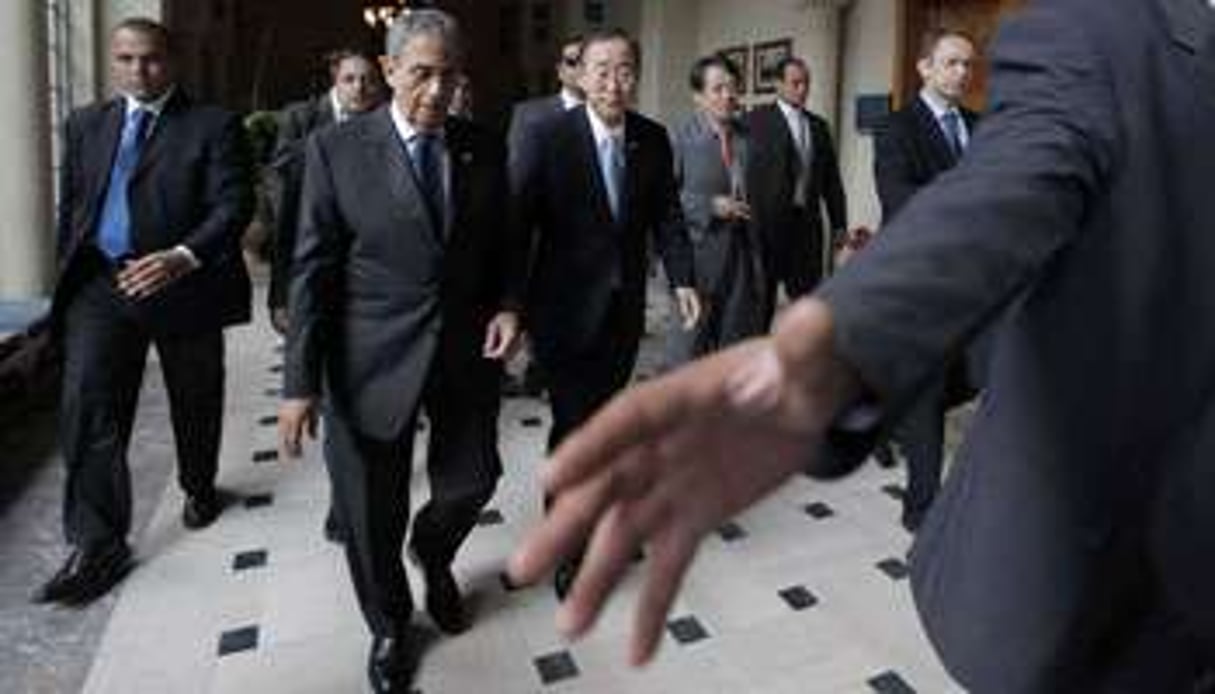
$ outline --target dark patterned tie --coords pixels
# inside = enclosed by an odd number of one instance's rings
[[[414,163],[422,194],[438,230],[442,233],[445,228],[445,199],[442,179],[440,141],[435,134],[418,134],[414,150]]]

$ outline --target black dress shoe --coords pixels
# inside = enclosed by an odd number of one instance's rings
[[[196,530],[209,526],[220,515],[221,505],[217,495],[213,493],[205,495],[188,495],[183,508],[182,517],[183,523],[187,529]]]
[[[411,690],[420,661],[423,643],[407,631],[397,636],[389,637],[373,636],[368,665],[368,676],[372,691],[376,694],[403,694]]]
[[[926,510],[922,510],[910,509],[905,507],[901,517],[901,525],[910,533],[915,534],[922,524],[927,512]]]
[[[423,563],[423,571],[426,588],[425,604],[427,612],[441,631],[449,635],[460,634],[469,628],[470,624],[457,583],[449,567],[428,567]]]
[[[99,550],[88,551],[74,550],[62,567],[32,596],[35,603],[57,602],[65,605],[84,606],[105,594],[125,577],[133,566],[131,551],[125,543],[118,543]]]
[[[893,450],[889,443],[881,443],[873,450],[873,455],[879,466],[883,468],[893,468],[898,464]]]
[[[346,543],[346,531],[344,526],[338,519],[334,510],[331,506],[328,512],[324,523],[323,530],[324,537],[329,541],[339,545]]]

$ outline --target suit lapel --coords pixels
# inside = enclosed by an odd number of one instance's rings
[[[426,207],[411,163],[406,145],[401,139],[393,121],[388,106],[384,106],[368,117],[370,138],[364,143],[368,150],[369,161],[384,163],[386,169],[392,202],[389,207],[393,215],[402,225],[415,223],[420,219],[427,229],[424,235],[440,246],[442,237]]]
[[[457,121],[448,119],[446,131],[446,145],[450,166],[450,190],[445,217],[447,223],[445,234],[449,245],[455,240],[455,236],[468,225],[463,224],[463,213],[471,207],[468,203],[470,169],[476,162],[474,149],[468,130]]]
[[[580,145],[575,151],[583,156],[583,161],[575,163],[576,169],[587,172],[595,207],[601,219],[609,223],[614,222],[609,203],[602,171],[599,161],[598,150],[585,105],[577,109],[571,115]]]
[[[110,172],[121,136],[121,132],[125,119],[125,101],[121,97],[110,102],[106,107],[101,117],[100,131],[94,147],[90,152],[88,165],[91,169],[89,179],[96,186],[89,191],[90,209],[94,216],[99,215],[109,181]]]
[[[148,135],[140,151],[140,156],[131,177],[132,184],[137,182],[155,163],[171,145],[174,138],[173,132],[178,128],[178,111],[188,104],[187,97],[178,89],[169,97],[160,113],[151,123],[151,131]]]
[[[952,167],[955,162],[955,158],[933,113],[920,96],[916,94],[913,98],[912,105],[913,111],[919,123],[920,129],[924,135],[932,156],[934,171],[940,172]]]

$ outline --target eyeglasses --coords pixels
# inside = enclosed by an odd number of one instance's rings
[[[560,63],[566,67],[573,68],[578,67],[581,61],[579,56],[563,56]]]

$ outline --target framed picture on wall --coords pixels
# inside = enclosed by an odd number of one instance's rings
[[[722,49],[717,53],[730,62],[737,68],[740,79],[738,85],[738,95],[744,95],[748,93],[748,87],[750,71],[750,47],[747,45],[740,45]]]
[[[780,81],[779,66],[782,60],[792,56],[792,38],[783,39],[754,44],[754,67],[753,90],[755,94],[765,94],[775,92],[776,84]]]

